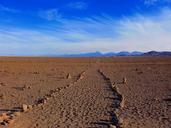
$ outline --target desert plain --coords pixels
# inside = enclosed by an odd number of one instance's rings
[[[171,128],[171,57],[123,57],[89,58],[59,58],[37,57],[0,57],[0,128]]]

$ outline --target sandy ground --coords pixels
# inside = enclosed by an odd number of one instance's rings
[[[164,61],[161,58],[157,60],[156,58],[147,59],[136,61],[136,59],[129,63],[122,62],[122,63],[103,64],[102,69],[105,73],[110,78],[112,82],[117,84],[119,88],[119,92],[124,96],[125,102],[124,109],[121,111],[120,116],[124,121],[126,128],[170,128],[171,126],[171,65],[170,60]],[[127,81],[125,85],[119,85],[122,81],[123,77],[126,77]]]
[[[170,128],[171,124],[171,58],[130,57],[126,58],[66,58],[30,58],[0,57],[0,115],[0,128],[59,128],[106,128],[111,127],[122,128]],[[11,121],[4,125],[1,118],[3,113],[10,113],[14,114],[13,110],[21,112],[16,116],[10,117]],[[22,113],[22,107],[23,103],[33,107]]]

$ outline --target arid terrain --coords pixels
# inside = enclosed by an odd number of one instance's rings
[[[0,128],[171,128],[171,57],[121,57],[99,58],[66,58],[22,57],[0,57]]]

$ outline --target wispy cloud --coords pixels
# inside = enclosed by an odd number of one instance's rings
[[[73,53],[88,52],[99,51],[103,52],[120,51],[126,50],[131,51],[137,50],[142,51],[156,50],[161,51],[167,51],[171,49],[171,25],[171,10],[165,7],[160,13],[154,16],[137,14],[133,16],[127,17],[117,20],[109,16],[104,15],[99,17],[95,17],[80,19],[65,19],[61,18],[60,25],[56,24],[50,25],[47,27],[41,25],[41,29],[34,30],[14,28],[0,27],[0,54],[3,55],[15,54],[16,55],[35,55],[58,54]]]
[[[59,13],[58,9],[49,9],[47,10],[42,10],[38,12],[38,14],[40,17],[49,21],[58,20],[61,18],[61,14]]]
[[[0,12],[4,12],[17,13],[21,11],[15,9],[4,6],[1,4],[0,5]]]
[[[161,0],[159,0],[145,0],[144,3],[146,5],[153,5],[157,2]]]
[[[72,9],[83,10],[87,9],[88,5],[87,3],[83,2],[79,1],[81,2],[72,2],[67,5],[67,7],[71,8]]]
[[[149,6],[154,5],[160,3],[160,4],[163,3],[167,3],[165,4],[171,3],[171,0],[145,0],[144,3],[145,5]]]

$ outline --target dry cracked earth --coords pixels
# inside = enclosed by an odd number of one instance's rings
[[[34,58],[0,57],[0,128],[170,128],[171,124],[171,58],[151,57],[138,57],[108,58]]]

